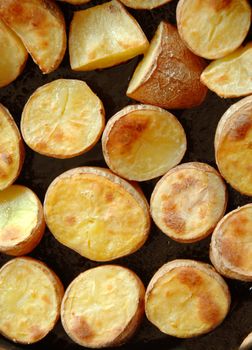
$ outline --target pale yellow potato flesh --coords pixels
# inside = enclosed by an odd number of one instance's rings
[[[167,235],[171,238],[180,242],[188,243],[197,241],[202,239],[211,233],[225,212],[227,199],[226,187],[219,173],[213,168],[203,163],[192,162],[194,163],[185,163],[170,170],[156,185],[151,198],[151,214],[154,221],[159,228]]]
[[[0,5],[0,18],[19,36],[27,50],[31,55],[34,61],[40,68],[42,72],[46,74],[51,72],[57,68],[62,61],[66,48],[66,37],[64,17],[57,5],[53,2],[48,0],[1,0]]]
[[[241,100],[230,107],[222,117],[217,128],[215,138],[215,155],[217,164],[220,172],[227,182],[238,191],[245,195],[252,196],[252,153],[251,149],[252,145],[252,97],[250,96]]]
[[[15,122],[9,112],[4,106],[0,104],[0,190],[4,189],[13,183],[18,176],[20,172],[23,163],[24,153],[23,145],[22,143],[20,134]]]
[[[252,262],[251,258],[252,254],[252,204],[248,204],[229,213],[221,220],[214,231],[211,242],[211,247],[210,258],[216,269],[222,274],[227,277],[248,281],[252,281]]]
[[[147,9],[151,10],[152,9],[163,5],[171,1],[172,0],[121,0],[122,3],[127,6],[136,9]]]
[[[0,87],[6,86],[16,79],[22,71],[25,65],[28,55],[27,51],[22,42],[16,34],[0,19],[0,53],[1,57],[0,64]]]
[[[39,88],[34,92],[26,104],[22,113],[21,126],[22,135],[27,145],[35,151],[44,155],[57,158],[70,158],[81,154],[92,148],[98,140],[103,130],[105,122],[104,117],[105,112],[101,101],[92,91],[85,82],[79,80],[69,79],[58,79]]]
[[[244,96],[252,94],[252,43],[248,43],[245,47],[241,47],[231,54],[210,63],[208,67],[205,69],[201,75],[201,80],[209,89],[213,91],[221,97],[227,98]]]
[[[83,346],[94,348],[98,348],[106,346],[118,345],[126,340],[133,334],[140,322],[144,311],[144,286],[138,277],[131,271],[123,267],[114,265],[106,265],[90,269],[79,275],[70,285],[67,289],[62,303],[61,312],[61,318],[63,326],[68,335],[77,343]]]
[[[208,59],[214,59],[223,57],[232,52],[240,46],[248,33],[251,21],[251,9],[248,0],[180,0],[177,7],[177,22],[180,35],[187,45],[195,54]]]
[[[45,220],[51,232],[58,241],[77,252],[81,255],[92,260],[99,261],[108,261],[133,253],[143,245],[148,236],[150,221],[147,203],[141,194],[131,185],[110,172],[106,169],[91,167],[83,167],[70,170],[64,173],[54,180],[47,190],[44,206]]]
[[[186,136],[183,127],[176,118],[169,112],[154,106],[142,105],[133,105],[125,108],[120,111],[110,119],[105,128],[102,140],[103,146],[103,153],[106,161],[111,170],[121,176],[129,180],[144,181],[160,176],[179,163],[183,157],[186,150]]]
[[[41,262],[30,258],[22,258],[24,257],[11,260],[1,268],[0,273],[0,332],[6,337],[18,343],[30,344],[38,341],[46,336],[56,323],[59,317],[61,300],[63,296],[63,288],[60,281],[54,273]]]
[[[75,12],[71,25],[69,39],[69,44],[70,62],[72,70],[78,70],[82,71],[110,67],[130,59],[145,52],[149,44],[145,35],[136,21],[126,10],[120,2],[115,0],[84,10]]]
[[[145,304],[145,312],[150,322],[160,329],[163,333],[180,338],[188,338],[207,333],[213,329],[221,323],[228,313],[230,302],[230,298],[228,288],[223,279],[208,265],[188,260],[175,260],[162,266],[153,277],[146,291]]]

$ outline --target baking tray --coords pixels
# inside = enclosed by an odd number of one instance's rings
[[[19,126],[22,110],[28,98],[37,87],[59,78],[72,78],[84,80],[102,100],[104,104],[107,119],[123,107],[134,102],[125,95],[128,83],[140,58],[133,59],[126,63],[112,68],[99,71],[83,72],[75,72],[70,70],[68,51],[61,65],[55,72],[44,76],[30,58],[23,73],[15,82],[4,88],[0,89],[0,102],[8,108]],[[206,335],[191,339],[183,340],[167,336],[163,334],[145,319],[137,333],[130,342],[119,348],[123,350],[148,349],[163,350],[237,350],[242,340],[252,329],[252,283],[244,283],[236,281],[227,280],[232,296],[232,302],[231,309],[226,319],[217,329]],[[218,121],[227,108],[237,100],[224,100],[209,92],[206,100],[200,107],[187,110],[172,111],[179,119],[186,131],[188,142],[188,149],[182,162],[195,161],[205,162],[215,167],[213,140]],[[149,239],[139,251],[128,257],[115,260],[114,263],[125,266],[136,272],[143,281],[146,286],[152,276],[161,265],[176,258],[187,258],[210,262],[208,257],[210,238],[193,244],[181,244],[171,240],[153,225]],[[39,197],[43,201],[46,190],[53,179],[66,170],[80,166],[105,166],[100,141],[92,150],[85,154],[71,159],[59,160],[43,156],[35,153],[26,146],[26,156],[23,169],[17,183],[30,187]],[[88,260],[57,242],[47,229],[39,246],[30,255],[47,263],[60,277],[65,287],[80,273],[99,264]],[[0,349],[9,350],[49,350],[53,349],[70,350],[79,350],[84,348],[73,343],[65,333],[59,321],[54,330],[41,341],[33,345],[23,346],[12,343],[0,337]],[[176,20],[175,16],[177,1],[175,0],[165,6],[151,11],[130,11],[140,24],[147,36],[151,39],[160,21],[165,20],[175,24]],[[228,211],[252,201],[249,197],[243,196],[228,186],[229,198]],[[68,28],[74,10],[83,9],[106,1],[98,0],[82,6],[74,6],[67,4],[59,3],[63,10]],[[154,187],[157,179],[140,184],[148,200]],[[0,265],[4,264],[10,257],[0,254]]]

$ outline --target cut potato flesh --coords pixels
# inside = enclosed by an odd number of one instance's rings
[[[246,195],[252,196],[252,97],[250,96],[241,100],[230,107],[222,117],[217,128],[215,139],[215,152],[217,165],[222,175],[228,183],[238,191]]]
[[[86,167],[71,170],[64,173],[53,181],[46,194],[44,210],[46,222],[49,228],[57,240],[76,251],[80,254],[92,260],[99,261],[109,261],[132,253],[141,247],[147,238],[150,225],[148,207],[146,202],[142,195],[131,185],[110,172],[107,169]]]
[[[229,310],[230,298],[228,288],[223,279],[208,265],[188,260],[176,260],[163,265],[153,277],[146,291],[145,304],[146,317],[163,332],[169,335],[181,338],[188,338],[209,332],[221,323],[226,316]]]
[[[210,253],[211,261],[219,272],[227,277],[248,281],[252,281],[252,247],[251,243],[252,239],[252,204],[247,205],[239,208],[231,212],[224,217],[217,226],[212,236],[211,249],[211,255]]]
[[[238,49],[233,53],[225,57],[212,62],[204,71],[201,76],[201,80],[208,88],[216,93],[221,97],[229,98],[234,97],[244,96],[252,94],[252,42],[243,47]]]
[[[0,72],[0,87],[7,85],[16,79],[23,69],[25,65],[28,55],[27,51],[22,42],[16,34],[8,27],[5,24],[1,19],[0,21],[0,45],[1,49]]]
[[[122,3],[127,6],[136,9],[152,9],[163,5],[171,1],[172,0],[121,0]]]
[[[210,234],[220,219],[224,214],[227,202],[225,185],[220,176],[215,169],[205,164],[195,162],[193,163],[185,163],[169,171],[157,184],[151,198],[151,213],[155,222],[160,229],[171,238],[181,242],[193,242],[204,238]]]
[[[232,52],[240,46],[248,33],[251,21],[251,9],[247,0],[180,0],[177,9],[177,20],[179,32],[182,38],[191,50],[198,55],[210,59],[214,59],[222,57]]]
[[[88,270],[78,276],[70,285],[66,291],[61,308],[61,315],[62,323],[67,333],[74,341],[83,346],[94,348],[98,348],[106,346],[118,345],[126,340],[129,336],[133,334],[142,317],[144,309],[144,286],[137,276],[131,271],[123,267],[112,265],[106,265]]]
[[[1,0],[0,5],[0,16],[5,22],[20,38],[33,59],[39,66],[43,73],[49,73],[57,68],[62,60],[66,49],[66,42],[65,23],[63,15],[55,3],[49,0]]]
[[[103,152],[107,163],[111,170],[121,176],[130,180],[143,181],[151,179],[162,175],[171,168],[179,163],[183,157],[186,150],[186,137],[183,128],[177,119],[170,113],[157,107],[144,105],[134,105],[126,107],[109,120],[103,135]]]
[[[113,66],[145,52],[148,46],[148,41],[140,27],[136,21],[118,1],[114,0],[82,11],[75,12],[71,25],[69,41],[70,62],[72,70],[90,70],[100,68],[104,68]]]
[[[23,159],[24,151],[19,131],[13,119],[7,109],[0,104],[0,191],[12,184],[18,176],[21,169],[23,163]]]
[[[42,154],[57,158],[66,158],[75,156],[84,153],[94,146],[98,140],[104,128],[104,110],[103,105],[99,98],[95,95],[85,82],[77,80],[59,79],[45,85],[37,89],[30,98],[26,104],[22,115],[21,126],[22,134],[26,143],[35,151]]]
[[[0,331],[3,335],[16,342],[28,344],[36,342],[45,337],[54,326],[58,319],[60,311],[60,305],[63,294],[63,288],[57,276],[48,268],[42,263],[33,259],[27,258],[17,258],[10,261],[1,268],[0,273]]]
[[[252,333],[250,333],[244,340],[241,345],[239,349],[240,350],[250,350],[252,345]]]

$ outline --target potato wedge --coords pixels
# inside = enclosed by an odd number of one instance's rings
[[[43,214],[43,209],[39,199],[33,191],[26,187],[18,185],[13,185],[0,192],[0,252],[11,255],[17,256],[26,254],[32,251],[39,243],[44,233],[45,225]]]
[[[58,67],[62,60],[66,49],[66,37],[64,16],[54,1],[48,0],[1,0],[0,5],[0,17],[20,38],[28,51],[31,55],[34,61],[40,68],[43,73],[47,74],[53,71]]]
[[[130,15],[119,1],[114,0],[85,10],[75,12],[71,24],[69,38],[69,44],[70,62],[72,70],[83,71],[104,68],[113,66],[128,60],[145,52],[149,44],[147,38],[134,18]]]
[[[30,344],[38,341],[45,337],[52,329],[55,325],[60,315],[60,306],[64,291],[61,283],[58,277],[42,262],[28,257],[21,257],[10,260],[0,269],[0,333],[4,336],[17,343]]]
[[[195,54],[208,59],[215,59],[223,57],[236,50],[241,45],[249,30],[251,21],[251,9],[248,0],[179,0],[177,8],[177,24],[180,35],[190,50],[194,52]]]
[[[241,345],[239,349],[240,350],[251,350],[252,346],[252,331],[244,340]]]
[[[68,158],[76,156],[88,151],[96,144],[99,139],[104,128],[105,120],[105,113],[103,105],[101,101],[92,91],[85,82],[79,80],[69,79],[58,79],[42,86],[35,91],[29,99],[24,108],[21,121],[21,129],[22,135],[25,141],[30,148],[39,153],[48,156],[58,158]]]
[[[16,79],[21,73],[25,65],[28,55],[27,51],[22,42],[16,34],[0,19],[0,53],[1,57],[0,64],[0,87],[6,86]]]
[[[61,310],[61,318],[63,326],[65,330],[71,339],[80,345],[91,348],[99,348],[111,346],[118,346],[127,341],[134,333],[141,322],[144,311],[144,299],[145,289],[141,281],[134,272],[126,268],[116,265],[105,265],[90,269],[82,273],[76,278],[73,281],[67,289],[63,299]]]
[[[252,262],[251,258],[252,254],[252,247],[250,243],[252,238],[252,203],[241,207],[227,214],[219,223],[215,229],[212,236],[210,252],[210,258],[217,271],[223,275],[230,278],[246,281],[252,281]]]
[[[226,187],[219,173],[212,167],[203,163],[193,162],[182,164],[172,169],[166,174],[161,179],[156,185],[151,197],[151,214],[154,221],[161,231],[171,238],[182,243],[189,243],[201,240],[210,234],[219,221],[223,216],[225,212],[227,203],[227,194]]]
[[[224,319],[229,311],[230,301],[230,296],[228,287],[222,278],[210,265],[191,260],[174,260],[162,266],[153,276],[147,288],[145,299],[145,309],[146,315],[150,322],[160,329],[163,333],[180,338],[188,338],[207,333],[218,326]]]
[[[120,0],[122,3],[128,7],[130,7],[136,9],[148,9],[150,10],[154,8],[159,7],[171,1],[172,0]]]
[[[215,140],[215,155],[217,164],[220,172],[227,182],[234,188],[241,193],[252,197],[252,153],[251,149],[252,145],[252,97],[249,96],[232,105],[224,114],[220,120],[216,131]]]
[[[105,160],[112,171],[128,180],[145,181],[162,175],[171,168],[179,163],[183,157],[186,150],[186,136],[183,127],[176,118],[170,113],[160,108],[148,105],[132,105],[124,108],[111,118],[108,122],[104,131],[102,139],[103,152]]]
[[[189,51],[180,38],[176,28],[170,24],[165,22],[161,22],[151,42],[150,46],[143,59],[137,67],[129,84],[127,91],[127,96],[143,103],[152,104],[160,107],[172,109],[181,109],[194,107],[202,103],[207,93],[207,89],[200,81],[200,76],[205,66],[205,62],[200,58]]]
[[[0,104],[0,191],[8,187],[15,181],[19,174],[21,170],[23,164],[24,158],[24,149],[22,140],[18,129],[12,117],[9,112],[4,106]]]
[[[97,261],[109,261],[132,253],[139,249],[147,239],[150,227],[150,220],[148,204],[144,196],[140,190],[112,173],[107,169],[92,167],[81,167],[67,171],[55,179],[48,188],[45,198],[44,208],[45,220],[51,232],[58,241],[77,252],[81,255],[89,259]]]
[[[248,43],[245,47],[241,47],[234,52],[224,57],[214,61],[210,63],[208,67],[203,71],[201,75],[201,79],[202,83],[206,85],[209,89],[213,91],[221,97],[228,98],[239,97],[248,95],[252,94],[252,43]]]

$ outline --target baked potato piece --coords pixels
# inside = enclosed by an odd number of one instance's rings
[[[223,115],[218,124],[215,136],[215,157],[220,172],[227,182],[234,188],[241,193],[252,197],[252,153],[251,149],[252,141],[252,96],[249,96],[232,105]]]
[[[14,120],[7,109],[2,105],[0,103],[0,191],[11,185],[15,181],[19,174],[21,170],[23,164],[24,156],[24,149],[22,140],[18,129],[16,125]]]
[[[113,66],[128,60],[145,52],[149,44],[147,39],[136,20],[130,15],[119,1],[114,0],[109,2],[80,11],[75,12],[71,24],[69,38],[69,49],[71,69],[78,71],[84,71],[104,68]]]
[[[0,64],[0,88],[9,84],[17,78],[21,73],[25,65],[28,55],[27,51],[22,42],[16,34],[0,19],[0,53],[1,57]]]
[[[150,227],[150,220],[148,204],[144,196],[140,190],[124,180],[115,175],[107,169],[92,167],[81,167],[67,171],[55,179],[49,187],[45,196],[44,211],[46,222],[50,230],[57,240],[86,258],[97,261],[109,261],[132,253],[139,249],[147,239]]]
[[[58,79],[40,87],[34,92],[27,102],[22,113],[21,126],[22,135],[25,141],[30,148],[39,153],[48,156],[58,158],[68,158],[76,156],[88,151],[96,144],[99,139],[104,128],[105,120],[105,113],[103,105],[101,101],[88,86],[85,82],[79,80],[69,79]]]
[[[201,240],[210,234],[224,214],[226,209],[227,201],[227,194],[226,187],[219,173],[212,167],[203,163],[193,162],[182,164],[172,169],[159,180],[155,187],[151,197],[151,214],[154,221],[161,231],[171,238],[182,243],[189,243]]]
[[[241,45],[249,30],[251,21],[251,9],[248,0],[179,0],[177,7],[177,24],[180,35],[190,50],[194,52],[195,54],[208,59],[215,59],[223,57],[236,50]]]
[[[65,22],[64,17],[60,10],[54,1],[48,0],[0,0],[0,17],[20,38],[28,51],[31,55],[34,61],[39,67],[43,73],[47,74],[57,69],[63,58],[66,48],[66,41]]]
[[[154,8],[159,7],[171,1],[172,0],[120,0],[122,3],[128,7],[130,7],[136,9],[148,9],[150,10]]]
[[[112,117],[108,122],[104,131],[102,139],[103,152],[105,160],[108,165],[113,172],[129,180],[145,181],[162,175],[171,168],[179,163],[183,157],[186,150],[186,136],[183,128],[174,115],[160,108],[148,105],[132,105],[124,108]]]
[[[252,348],[252,333],[250,333],[244,340],[241,345],[239,349],[240,350],[251,350]]]
[[[143,59],[137,67],[129,84],[127,91],[127,96],[143,103],[151,104],[170,109],[181,109],[194,107],[202,103],[207,93],[207,89],[200,81],[200,76],[205,66],[205,62],[200,58],[190,52],[180,38],[177,29],[167,22],[161,22],[151,42],[150,46]]]
[[[230,301],[230,296],[228,288],[225,282],[219,274],[210,265],[191,260],[174,260],[162,266],[153,276],[147,288],[145,299],[145,310],[147,318],[161,331],[166,334],[180,338],[188,338],[201,335],[209,332],[218,326],[224,319],[229,311]]]
[[[252,262],[251,258],[252,254],[252,247],[250,243],[252,238],[252,203],[241,207],[227,214],[219,223],[215,229],[212,236],[210,251],[210,258],[217,271],[223,275],[230,278],[246,281],[252,281]]]
[[[80,274],[68,287],[64,296],[61,308],[61,318],[63,326],[65,330],[71,339],[80,345],[90,348],[99,348],[111,346],[118,346],[127,341],[134,333],[141,322],[144,311],[144,298],[145,290],[141,281],[134,272],[126,268],[115,265],[105,265],[90,269]]]
[[[230,98],[244,96],[252,94],[252,43],[248,43],[245,47],[241,47],[234,52],[224,57],[214,61],[210,63],[208,67],[205,69],[201,75],[201,79],[202,83],[206,85],[209,89],[213,91],[221,97]]]
[[[43,214],[43,209],[40,201],[34,192],[25,186],[13,185],[0,192],[0,251],[7,254],[17,256],[26,254],[32,251],[39,243],[44,233],[45,225]]]
[[[60,315],[60,306],[64,291],[61,283],[59,279],[52,270],[50,270],[43,262],[27,257],[21,257],[10,260],[0,269],[0,333],[4,336],[17,343],[30,344],[38,341],[45,337],[54,327]]]

